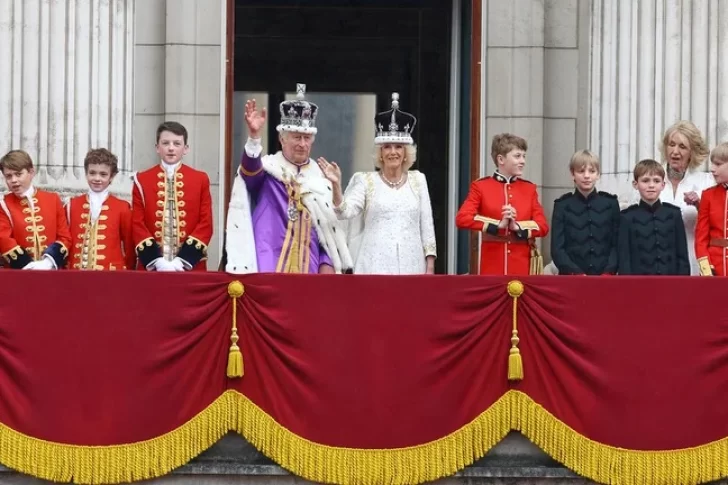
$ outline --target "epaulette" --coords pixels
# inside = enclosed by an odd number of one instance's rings
[[[521,181],[532,185],[536,185],[535,183],[525,179],[521,178],[519,178],[518,181]]]
[[[480,178],[479,178],[474,181],[476,182],[481,181],[492,178],[492,176],[485,176]]]
[[[558,202],[566,200],[570,198],[574,195],[574,192],[567,192],[555,200],[555,202]]]
[[[607,192],[602,191],[598,191],[598,193],[599,195],[615,199],[619,198],[618,197],[616,194],[614,194]]]
[[[633,204],[629,206],[622,210],[621,209],[621,213],[627,213],[632,211],[638,208],[639,206],[639,204]]]

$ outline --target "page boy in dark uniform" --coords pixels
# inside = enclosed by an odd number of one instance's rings
[[[625,209],[622,213],[620,224],[618,248],[619,274],[631,275],[690,275],[690,263],[688,257],[686,236],[680,208],[671,204],[661,202],[658,197],[665,186],[665,169],[655,160],[641,160],[635,168],[633,185],[640,193],[640,202]]]
[[[569,167],[576,187],[574,191],[563,195],[555,201],[552,220],[551,256],[560,274],[570,275],[589,275],[616,274],[618,265],[617,244],[620,216],[619,204],[615,195],[595,190],[600,173],[600,163],[598,157],[587,150],[580,150],[572,156]]]

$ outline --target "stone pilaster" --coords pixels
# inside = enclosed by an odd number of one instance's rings
[[[544,70],[544,0],[515,0],[509,1],[486,2],[487,37],[485,41],[486,75],[486,98],[485,102],[486,124],[484,136],[485,175],[493,173],[495,166],[490,157],[490,147],[493,135],[503,132],[511,132],[527,139],[529,146],[525,177],[541,186],[543,179],[543,170]]]
[[[576,149],[585,147],[585,134],[583,114],[588,98],[588,45],[580,35],[583,29],[584,24],[588,24],[588,7],[585,2],[574,0],[545,0],[544,96],[543,145],[543,184],[541,192],[541,200],[549,220],[551,219],[554,200],[564,193],[573,189],[573,182],[568,169],[568,164],[572,155]],[[542,247],[547,261],[550,260],[550,236]]]
[[[127,198],[132,188],[124,176],[130,171],[132,146],[132,118],[133,0],[113,0],[102,2],[87,0],[62,1],[40,0],[0,0],[0,57],[6,67],[0,81],[0,150],[21,149],[28,151],[33,158],[37,169],[36,185],[68,195],[88,190],[83,168],[83,159],[89,148],[107,147],[118,156],[121,173],[111,189]]]

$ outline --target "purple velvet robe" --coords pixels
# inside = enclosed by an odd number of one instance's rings
[[[289,220],[289,187],[263,170],[261,157],[250,158],[244,151],[238,174],[243,178],[254,206],[252,220],[258,268],[258,272],[285,272],[318,273],[320,265],[328,265],[333,267],[332,261],[319,242],[318,235],[309,212],[304,206],[296,221]],[[310,168],[310,162],[297,170],[306,170]]]

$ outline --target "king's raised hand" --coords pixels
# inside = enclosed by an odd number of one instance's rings
[[[252,138],[260,138],[260,132],[266,121],[267,116],[266,107],[259,111],[257,108],[256,99],[247,100],[245,106],[245,118],[248,128],[249,136]]]

